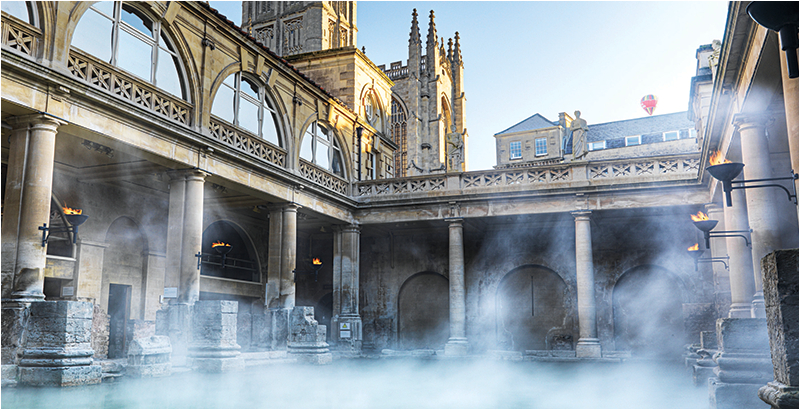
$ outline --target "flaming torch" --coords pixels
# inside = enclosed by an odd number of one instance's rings
[[[226,261],[226,256],[232,249],[231,245],[221,241],[212,243],[212,248],[218,253],[222,256],[222,267],[224,270]]]
[[[704,252],[704,251],[699,249],[699,243],[696,243],[696,244],[688,248],[687,251],[692,258],[696,261],[701,257]]]
[[[64,217],[69,226],[59,228],[47,227],[46,223],[37,228],[42,231],[42,247],[45,247],[51,233],[56,232],[72,232],[73,244],[76,243],[78,232],[78,227],[88,219],[88,216],[83,214],[81,209],[73,209],[66,206],[62,208]]]
[[[715,151],[709,158],[709,162],[710,166],[707,167],[709,174],[723,183],[723,190],[725,193],[727,206],[731,206],[731,200],[732,180],[734,179],[742,172],[744,165],[743,163],[734,163],[724,158],[721,151]]]

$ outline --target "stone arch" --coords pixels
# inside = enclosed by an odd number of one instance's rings
[[[687,338],[684,329],[683,304],[685,300],[685,289],[678,276],[665,268],[655,265],[641,265],[630,269],[621,275],[612,289],[612,300],[615,350],[628,350],[639,356],[664,356],[679,357]]]
[[[449,337],[449,280],[441,274],[434,272],[420,272],[409,277],[401,286],[398,296],[398,346],[402,349],[442,349]]]
[[[203,232],[202,241],[202,266],[201,275],[219,277],[256,282],[260,282],[261,275],[258,255],[252,240],[243,228],[231,220],[217,220],[206,227]],[[221,241],[231,245],[231,251],[225,256],[226,266],[222,269],[222,255],[211,246],[217,241]]]
[[[527,264],[516,268],[507,273],[499,282],[496,292],[496,335],[499,347],[508,350],[574,350],[573,319],[573,299],[569,286],[555,271],[540,265]]]

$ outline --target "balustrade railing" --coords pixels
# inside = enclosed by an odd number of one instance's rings
[[[32,57],[35,57],[41,42],[42,34],[40,30],[31,26],[23,24],[11,18],[4,18],[2,21],[2,45]]]
[[[240,151],[283,168],[286,163],[286,152],[282,149],[256,137],[236,128],[213,116],[212,115],[209,125],[210,133],[213,138]]]
[[[697,176],[699,169],[699,157],[695,155],[690,157],[675,157],[656,159],[638,159],[607,161],[600,163],[584,163],[564,164],[472,172],[358,182],[354,188],[356,197],[376,197],[401,194],[426,193],[435,191],[452,192],[453,194],[479,192],[487,188],[508,188],[528,186],[532,189],[566,188],[572,184],[609,185],[620,183],[653,182],[660,179],[693,178]]]
[[[114,67],[76,50],[71,48],[69,55],[67,67],[71,75],[96,88],[133,103],[140,107],[185,126],[190,126],[192,106],[181,99],[159,90],[154,86],[133,78]]]
[[[348,195],[348,185],[347,181],[301,158],[300,161],[300,172],[301,176],[323,187],[344,195]]]

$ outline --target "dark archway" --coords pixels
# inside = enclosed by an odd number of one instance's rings
[[[449,281],[443,276],[434,272],[424,272],[414,275],[405,281],[400,290],[398,298],[398,330],[399,348],[404,349],[442,349],[449,337]]]
[[[253,256],[254,252],[244,233],[238,226],[226,221],[218,221],[209,225],[203,233],[202,246],[203,261],[201,275],[258,282],[260,277],[256,262]],[[221,242],[231,245],[230,251],[225,257],[225,266],[222,265],[223,260],[222,255],[213,249],[213,242]]]
[[[665,269],[657,266],[640,266],[627,271],[617,282],[613,291],[613,307],[616,350],[629,350],[636,356],[663,356],[679,357],[686,342],[680,283],[674,275]]]
[[[315,318],[320,325],[325,325],[328,330],[326,333],[326,341],[330,342],[330,336],[333,331],[331,321],[333,313],[333,293],[327,293],[315,304]]]
[[[496,306],[497,318],[497,338],[501,348],[511,350],[546,350],[550,349],[567,350],[574,350],[571,321],[568,317],[571,307],[571,301],[566,284],[554,271],[541,266],[527,265],[511,271],[501,281],[497,290]]]

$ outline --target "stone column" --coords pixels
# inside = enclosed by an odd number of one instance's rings
[[[449,224],[449,285],[450,337],[445,346],[445,355],[452,356],[466,355],[469,347],[466,335],[465,271],[464,262],[463,218],[448,218]]]
[[[296,269],[297,211],[301,206],[295,203],[291,203],[286,205],[283,209],[282,243],[281,252],[280,303],[282,308],[291,310],[295,305],[295,275],[294,270]]]
[[[779,192],[777,188],[757,188],[748,190],[747,195],[747,203],[749,224],[752,229],[752,255],[755,289],[753,300],[753,317],[765,317],[762,279],[760,261],[767,253],[780,248],[780,239],[781,227],[776,213],[780,209],[777,204]],[[753,115],[737,114],[734,118],[734,123],[739,130],[742,149],[742,159],[745,166],[743,172],[745,180],[773,178],[770,162],[770,154],[765,131],[765,127],[768,117],[761,115]]]
[[[787,128],[787,132],[792,168],[794,173],[800,173],[800,166],[798,157],[800,148],[798,144],[798,113],[800,109],[798,102],[798,78],[790,79],[788,76],[788,71],[786,61],[786,56],[784,52],[779,52],[781,61],[782,76],[781,76],[783,91],[785,116]],[[800,192],[800,180],[794,180],[796,192]],[[800,212],[800,206],[797,211]],[[797,218],[800,219],[800,213]]]
[[[765,304],[773,369],[774,380],[759,389],[759,397],[774,408],[798,408],[798,249],[776,251],[767,255],[762,261],[764,277],[764,286]]]
[[[752,303],[755,292],[755,284],[753,270],[752,254],[751,249],[747,247],[745,240],[739,237],[725,237],[729,257],[731,298],[731,306],[728,317],[733,318],[750,318],[752,314]],[[740,230],[749,230],[748,215],[745,190],[732,190],[732,204],[740,204],[729,207],[724,207],[725,229],[729,231]]]
[[[25,159],[28,145],[29,121],[16,122],[10,136],[9,154],[6,185],[4,195],[4,214],[2,220],[2,256],[0,260],[2,264],[2,300],[8,299],[13,291],[13,280],[15,269],[20,207],[24,179]]]
[[[719,351],[712,357],[719,367],[713,372],[717,375],[708,380],[710,408],[745,408],[750,409],[767,407],[758,399],[758,391],[761,387],[772,379],[772,369],[767,332],[766,320],[762,318],[719,318],[716,323],[717,339]]]
[[[279,207],[274,207],[270,209],[269,220],[269,232],[267,281],[265,289],[265,307],[270,308],[280,308],[280,283],[282,268],[282,246],[283,240],[282,236],[283,218],[283,210]]]
[[[58,126],[64,122],[40,114],[30,119],[31,124],[27,158],[24,173],[24,180],[20,205],[16,260],[12,298],[25,302],[43,300],[44,270],[46,263],[46,248],[42,246],[42,232],[38,228],[49,221],[52,187],[56,135]]]
[[[710,266],[713,272],[714,294],[714,318],[722,317],[726,317],[729,313],[731,301],[730,284],[730,270],[720,263],[711,263],[706,266]],[[716,203],[710,203],[705,205],[706,212],[711,220],[715,220],[720,221],[717,226],[717,230],[726,230],[727,226],[725,222],[724,213],[724,207]],[[710,254],[706,253],[704,257],[724,257],[729,254],[727,243],[724,238],[710,241]],[[690,305],[686,304],[683,309],[687,309]],[[689,315],[695,317],[694,313]]]
[[[190,364],[192,368],[203,372],[216,373],[232,371],[240,371],[244,369],[244,362],[240,355],[241,348],[237,343],[237,323],[238,301],[205,300],[195,303],[192,318],[192,341],[189,348]]]
[[[168,225],[166,251],[165,282],[164,287],[176,290],[180,287],[182,242],[183,238],[184,216],[186,185],[185,174],[182,172],[170,172],[169,194]],[[173,298],[170,302],[177,302]]]
[[[196,254],[202,250],[203,199],[203,185],[207,173],[197,170],[187,173],[186,178],[183,236],[181,250],[181,266],[180,285],[178,302],[192,305],[199,299],[200,279],[200,271]]]
[[[579,338],[576,348],[576,357],[601,357],[602,352],[600,342],[597,337],[596,320],[596,313],[592,248],[590,211],[576,211],[571,213],[575,219],[576,267],[579,332]]]
[[[332,322],[332,340],[337,342],[339,349],[349,354],[356,355],[360,354],[362,342],[362,324],[359,312],[359,283],[360,227],[356,225],[349,225],[335,229],[334,234],[333,289],[334,301],[334,316]]]

